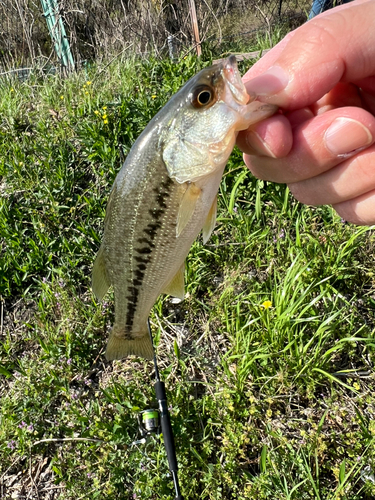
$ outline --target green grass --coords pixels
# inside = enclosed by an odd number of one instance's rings
[[[289,195],[288,188],[255,180],[243,167],[240,151],[234,150],[220,188],[218,223],[209,244],[194,243],[186,265],[187,299],[176,305],[163,295],[155,305],[151,319],[158,347],[161,373],[166,382],[178,454],[181,485],[186,499],[326,499],[367,500],[375,496],[374,349],[375,274],[373,269],[374,235],[372,228],[358,228],[342,222],[330,207],[313,208],[300,205]],[[137,436],[137,412],[153,405],[152,363],[137,358],[107,364],[103,355],[113,317],[113,295],[98,304],[90,291],[90,272],[101,238],[106,203],[112,182],[134,140],[154,114],[183,83],[210,60],[197,61],[191,55],[179,62],[123,60],[66,78],[33,79],[23,84],[3,82],[0,91],[0,190],[0,284],[1,306],[0,362],[0,492],[6,500],[17,491],[41,499],[170,499],[172,490],[163,443],[154,438],[146,445],[130,446]]]

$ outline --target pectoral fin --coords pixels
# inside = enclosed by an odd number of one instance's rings
[[[101,246],[95,260],[93,268],[92,277],[92,289],[96,297],[101,301],[110,286],[110,283],[108,275],[105,264],[104,255],[104,251],[103,246]]]
[[[213,203],[209,212],[202,230],[203,236],[203,243],[205,244],[209,239],[211,235],[216,223],[217,209],[217,196],[215,196]]]
[[[201,193],[201,189],[192,182],[188,184],[188,186],[182,198],[178,214],[176,232],[176,236],[179,237],[183,230],[186,226],[190,220],[194,212],[197,201]]]
[[[185,264],[183,264],[178,271],[170,283],[163,289],[163,293],[176,297],[182,300],[184,299],[184,290],[185,292],[184,278]]]

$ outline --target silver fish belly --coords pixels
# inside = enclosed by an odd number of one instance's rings
[[[168,293],[182,299],[184,295],[184,261],[194,240],[202,228],[204,242],[208,239],[216,220],[216,198],[223,171],[239,130],[246,129],[249,125],[274,113],[275,107],[254,102],[247,104],[248,98],[239,75],[233,56],[225,62],[202,71],[186,84],[151,121],[135,143],[114,183],[106,211],[104,235],[93,269],[93,291],[100,300],[112,284],[114,289],[115,309],[115,320],[106,351],[106,359],[120,359],[130,354],[152,358],[153,352],[147,328],[147,318],[160,293]]]

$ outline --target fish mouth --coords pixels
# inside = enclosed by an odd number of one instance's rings
[[[249,96],[244,85],[242,81],[241,76],[238,70],[237,63],[235,55],[232,55],[223,62],[222,72],[228,86],[231,92],[234,99],[241,105],[245,105],[249,100]]]

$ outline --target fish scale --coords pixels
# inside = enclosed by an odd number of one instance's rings
[[[234,145],[238,131],[274,113],[276,107],[254,101],[247,103],[249,99],[232,56],[225,62],[203,70],[190,80],[164,107],[150,122],[133,146],[114,183],[107,206],[103,239],[93,267],[93,291],[101,300],[110,286],[114,286],[115,320],[106,350],[106,359],[120,359],[130,353],[152,359],[153,351],[147,328],[147,320],[151,309],[161,293],[168,293],[182,299],[184,295],[184,261],[194,240],[202,228],[205,242],[215,226],[217,193],[225,165]]]

